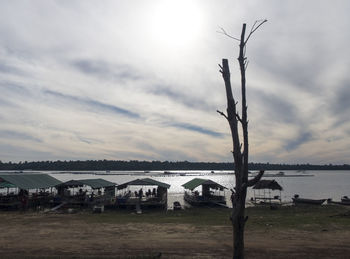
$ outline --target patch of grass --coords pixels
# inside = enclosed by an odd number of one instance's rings
[[[151,211],[153,210],[145,211],[141,214],[137,214],[133,212],[126,210],[110,211],[100,214],[87,214],[82,218],[90,222],[99,222],[116,224],[139,223],[149,223],[153,224],[166,223],[173,223],[190,224],[198,226],[205,225],[230,225],[229,217],[230,217],[231,210],[227,209],[217,208],[193,208],[189,209],[176,211],[158,211],[160,210]]]
[[[247,208],[246,213],[249,217],[247,224],[247,229],[253,229],[271,227],[275,229],[283,229],[288,228],[306,230],[335,229],[350,229],[350,217],[338,216],[350,210],[349,209],[341,206],[287,206],[285,207],[281,207],[276,210],[272,210],[268,207],[257,207]]]
[[[246,226],[249,229],[266,229],[267,227],[277,229],[294,229],[307,230],[338,229],[350,229],[350,216],[345,217],[339,216],[350,210],[340,206],[309,206],[303,207],[289,206],[287,207],[281,207],[273,211],[268,207],[251,207],[246,209],[246,215],[250,216]],[[131,223],[141,223],[160,224],[164,223],[189,224],[196,226],[231,226],[230,216],[231,214],[231,209],[217,208],[192,208],[179,211],[144,211],[141,215],[125,210],[111,211],[100,214],[88,214],[84,215],[83,219],[89,222],[100,223],[124,224]]]

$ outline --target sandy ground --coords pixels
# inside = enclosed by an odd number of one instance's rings
[[[79,215],[59,214],[46,215],[34,213],[24,214],[1,214],[0,250],[0,258],[33,258],[37,257],[54,258],[144,258],[141,256],[156,256],[161,254],[161,258],[231,258],[232,250],[232,228],[223,226],[195,226],[187,224],[147,224],[140,223],[134,224],[90,223],[79,218]],[[350,258],[350,230],[322,230],[310,232],[301,230],[297,231],[290,230],[286,231],[278,230],[267,229],[257,231],[247,230],[246,235],[246,258]]]

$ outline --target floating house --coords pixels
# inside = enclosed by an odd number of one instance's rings
[[[7,173],[0,174],[0,208],[9,209],[16,209],[20,208],[24,209],[32,207],[34,208],[37,207],[49,206],[50,202],[53,198],[54,194],[53,188],[62,182],[53,177],[47,174],[37,173],[15,173],[11,172]]]
[[[67,203],[71,206],[80,206],[103,205],[109,205],[114,203],[115,197],[115,191],[116,183],[111,182],[103,179],[82,179],[78,180],[72,180],[56,185],[57,191],[58,189],[58,194],[55,200],[56,205],[62,203]]]
[[[217,205],[226,206],[225,190],[227,188],[213,181],[208,179],[195,178],[190,181],[182,185],[185,189],[184,200],[188,203],[194,206],[213,205]]]
[[[117,186],[118,193],[116,199],[116,203],[117,207],[122,207],[137,208],[135,209],[140,212],[141,208],[167,208],[167,200],[168,190],[170,187],[170,185],[165,183],[154,180],[150,178],[145,178],[141,179],[137,179]]]
[[[277,181],[273,180],[260,180],[260,181],[256,183],[253,187],[254,193],[254,197],[251,199],[254,204],[268,204],[277,203],[281,204],[281,192],[283,189],[281,185],[279,185]]]

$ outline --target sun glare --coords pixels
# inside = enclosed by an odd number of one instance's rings
[[[156,43],[170,47],[183,47],[192,44],[196,39],[200,33],[203,21],[203,16],[199,8],[194,1],[182,0],[162,0],[154,9],[152,16],[152,22],[151,27],[153,39]]]

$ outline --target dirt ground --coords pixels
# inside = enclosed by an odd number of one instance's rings
[[[0,215],[0,258],[34,258],[38,257],[49,258],[173,258],[231,258],[232,252],[232,228],[225,226],[196,226],[189,224],[183,224],[165,223],[161,224],[139,223],[120,224],[100,222],[90,222],[82,219],[83,215],[26,213],[26,214],[7,213]],[[267,227],[258,231],[246,230],[246,258],[350,258],[350,231],[338,229],[321,229],[317,232],[311,232],[299,230],[273,230]]]

